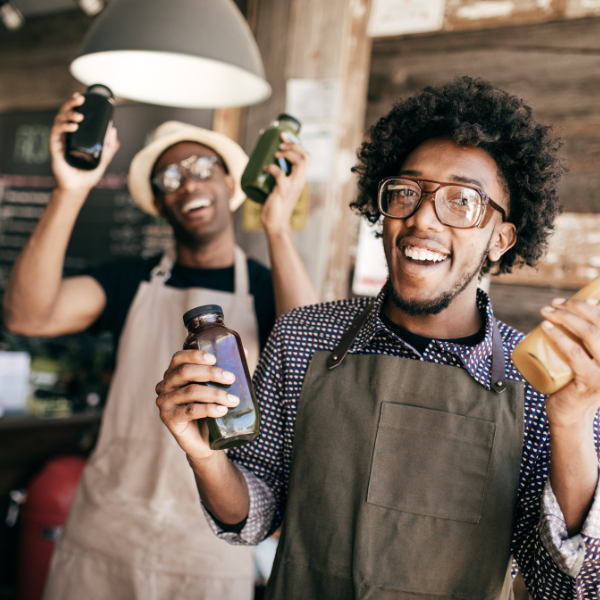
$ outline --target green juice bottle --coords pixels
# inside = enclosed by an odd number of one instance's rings
[[[286,132],[294,143],[300,143],[298,137],[302,123],[288,114],[282,113],[266,128],[261,131],[258,139],[245,170],[241,178],[241,187],[248,198],[258,203],[263,204],[275,186],[276,182],[272,175],[264,171],[264,167],[270,164],[277,164],[288,176],[292,165],[285,159],[278,159],[274,156],[282,142],[281,133]]]

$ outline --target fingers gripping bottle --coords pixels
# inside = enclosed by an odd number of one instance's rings
[[[95,84],[88,87],[84,95],[85,101],[83,105],[74,108],[73,110],[82,113],[84,117],[77,130],[66,134],[66,160],[71,166],[84,170],[93,170],[99,165],[107,131],[112,121],[115,104],[112,92],[109,88],[101,84]]]
[[[221,450],[245,444],[252,441],[259,435],[260,415],[253,389],[250,375],[241,340],[237,332],[225,327],[222,308],[217,305],[204,305],[186,312],[183,317],[184,323],[189,332],[183,347],[184,350],[198,349],[216,356],[216,366],[235,375],[235,381],[230,385],[214,383],[203,383],[209,386],[223,389],[239,398],[239,405],[230,409],[222,418],[205,418],[208,427],[210,449]]]
[[[256,202],[263,204],[275,186],[276,182],[272,175],[264,171],[264,167],[270,164],[277,164],[288,176],[291,171],[291,164],[283,158],[276,159],[274,155],[279,150],[279,146],[282,142],[281,133],[286,132],[294,143],[300,143],[298,137],[301,126],[300,122],[292,116],[282,113],[266,128],[261,131],[248,163],[241,178],[241,187],[247,197]]]
[[[540,325],[521,341],[515,348],[512,354],[512,360],[519,371],[536,390],[544,394],[552,394],[568,384],[574,377],[573,371],[562,353],[546,335]],[[600,278],[597,278],[573,296],[574,300],[600,299]],[[559,325],[554,325],[560,330],[583,348],[582,342],[569,331]]]

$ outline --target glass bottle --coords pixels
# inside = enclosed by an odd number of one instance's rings
[[[74,108],[73,110],[82,113],[84,117],[76,131],[68,133],[66,137],[66,160],[72,166],[82,170],[93,170],[99,165],[107,130],[112,121],[115,104],[112,92],[109,88],[101,84],[95,84],[88,87],[84,95],[85,101],[83,105]]]
[[[512,354],[512,360],[518,370],[535,389],[544,394],[552,394],[568,384],[574,377],[573,371],[564,356],[552,341],[547,336],[539,325],[523,339],[515,348]],[[573,299],[584,301],[591,298],[600,300],[600,278],[597,278],[574,295]],[[582,342],[572,333],[560,325],[555,325],[566,335],[583,348]]]
[[[282,142],[281,133],[286,132],[293,143],[300,143],[298,137],[301,126],[300,122],[290,115],[282,113],[266,128],[260,131],[258,139],[241,178],[241,187],[247,197],[256,202],[263,204],[275,186],[276,182],[273,176],[264,171],[264,167],[270,164],[277,164],[287,176],[291,171],[291,164],[283,158],[276,159],[274,155],[279,150],[279,146]]]
[[[199,349],[215,356],[217,366],[235,375],[235,381],[229,385],[209,382],[202,384],[223,389],[239,398],[239,405],[230,409],[222,418],[206,418],[209,434],[209,445],[212,450],[221,450],[251,442],[260,434],[260,415],[253,389],[250,375],[241,340],[237,332],[225,327],[222,308],[217,305],[204,305],[186,312],[183,317],[184,323],[189,332],[182,349]]]

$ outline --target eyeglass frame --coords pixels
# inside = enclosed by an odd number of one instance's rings
[[[204,159],[213,167],[217,165],[221,166],[218,157],[214,156],[205,156],[191,155],[191,156],[176,163],[172,163],[167,165],[162,168],[152,177],[151,182],[154,185],[163,193],[176,193],[184,186],[183,179],[180,186],[175,190],[164,190],[158,177],[172,167],[176,167],[183,176],[190,178],[195,181],[207,181],[210,177],[199,179],[190,172],[191,165],[200,160]],[[184,172],[181,171],[183,167]],[[190,167],[187,166],[188,163]]]
[[[434,209],[437,219],[445,226],[461,229],[468,229],[484,227],[488,224],[491,217],[491,212],[489,218],[485,218],[489,207],[501,213],[503,223],[506,219],[506,213],[504,209],[491,199],[492,198],[481,189],[473,186],[455,182],[443,182],[418,178],[411,176],[390,176],[381,180],[378,186],[378,209],[381,214],[388,218],[401,220],[405,220],[411,217],[418,211],[421,206],[425,196],[430,195],[434,205]],[[471,225],[464,227],[457,226],[447,223],[439,216],[436,201],[437,192],[444,187],[448,186],[463,187],[473,190],[480,194],[482,201],[482,210],[477,222]],[[382,198],[384,183],[396,179],[405,179],[417,183],[421,191],[421,196],[414,209],[410,214],[404,217],[399,217],[387,214],[382,207]],[[427,191],[421,186],[421,182],[437,184],[439,186],[435,190]]]

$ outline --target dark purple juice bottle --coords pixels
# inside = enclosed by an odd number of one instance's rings
[[[252,386],[251,379],[241,340],[237,332],[225,327],[222,308],[217,305],[204,305],[186,312],[183,317],[184,323],[189,332],[182,349],[199,349],[214,355],[216,359],[216,366],[235,375],[235,381],[230,385],[211,383],[203,384],[223,389],[241,399],[238,406],[230,409],[222,418],[206,418],[209,434],[209,445],[212,450],[221,450],[251,442],[260,434],[260,414]]]

